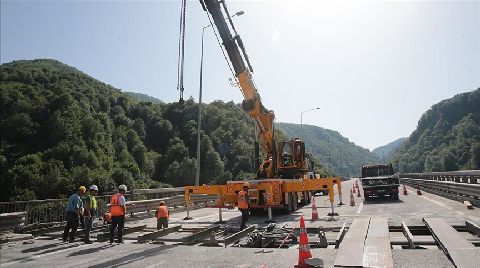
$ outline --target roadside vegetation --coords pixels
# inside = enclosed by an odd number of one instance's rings
[[[132,188],[154,188],[164,186],[179,186],[190,185],[194,183],[197,139],[198,104],[189,99],[182,103],[145,102],[134,98],[73,68],[55,60],[35,60],[31,61],[15,61],[0,66],[0,112],[1,134],[0,161],[0,201],[66,197],[79,185],[97,184],[102,192],[113,191],[118,184],[125,184]],[[201,184],[224,183],[229,180],[251,179],[256,169],[253,165],[254,159],[254,135],[253,122],[237,103],[216,101],[202,106],[203,112],[201,142]],[[327,176],[326,171],[315,157],[311,156],[318,171]],[[276,132],[277,137],[286,136],[280,132]]]

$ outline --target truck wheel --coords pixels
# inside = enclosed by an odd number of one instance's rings
[[[302,196],[303,196],[302,200],[301,205],[304,206],[308,204],[307,201],[308,203],[307,199],[308,201],[308,193],[309,192],[306,191],[302,192]]]
[[[293,200],[292,207],[292,211],[296,211],[298,208],[298,195],[295,191],[293,194],[292,192],[292,202]]]
[[[396,194],[394,194],[393,197],[394,200],[399,200],[399,196],[398,193]]]
[[[283,207],[282,212],[285,214],[290,214],[290,212],[292,212],[293,207],[291,193],[288,193],[284,204]],[[288,204],[285,203],[288,202]]]

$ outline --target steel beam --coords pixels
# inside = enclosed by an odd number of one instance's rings
[[[234,242],[245,236],[251,232],[255,230],[255,226],[251,226],[247,228],[238,232],[227,237],[221,241],[219,242],[223,242],[225,247]]]
[[[203,230],[186,237],[185,236],[182,240],[182,243],[187,244],[192,243],[203,238],[207,237],[211,235],[211,232],[216,232],[221,227],[219,226],[215,226]]]
[[[142,231],[146,228],[146,225],[141,225],[133,227],[125,228],[123,232],[123,235],[132,233]],[[99,234],[97,236],[97,241],[99,242],[106,241],[108,238],[109,240],[109,232],[105,233]],[[115,236],[117,236],[117,231],[115,231]]]
[[[140,243],[147,241],[152,240],[156,238],[164,236],[171,233],[179,231],[181,227],[181,225],[179,225],[177,226],[171,227],[164,229],[141,235],[137,237],[137,242]]]
[[[414,249],[415,247],[413,240],[413,237],[407,225],[403,221],[401,222],[402,230],[403,233],[407,239],[409,246],[410,249]]]
[[[467,230],[478,236],[480,236],[480,227],[476,224],[471,221],[467,220],[465,221],[467,229]]]

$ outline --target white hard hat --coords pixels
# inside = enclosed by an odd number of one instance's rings
[[[93,190],[98,191],[98,187],[95,185],[91,185],[89,189],[89,190]]]
[[[123,184],[119,186],[119,190],[124,190],[126,193],[127,189],[127,186]]]

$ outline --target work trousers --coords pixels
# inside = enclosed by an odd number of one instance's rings
[[[94,217],[93,216],[91,217],[84,217],[85,227],[85,234],[84,239],[85,241],[89,241],[90,239],[90,233],[92,229]]]
[[[114,239],[114,234],[116,228],[117,230],[117,242],[123,242],[122,238],[123,234],[124,225],[125,219],[123,215],[121,216],[113,216],[111,217],[110,236],[110,242],[113,243]]]
[[[73,242],[75,237],[76,232],[79,224],[79,220],[78,216],[76,212],[67,211],[67,224],[66,224],[62,238],[63,238],[63,241],[66,241],[67,239],[68,238],[70,242]]]
[[[157,228],[158,230],[164,228],[168,228],[168,218],[158,218],[157,221]]]
[[[247,209],[238,209],[241,211],[242,215],[242,219],[241,223],[240,230],[242,230],[246,228],[246,224],[248,220],[249,216],[249,210]]]

